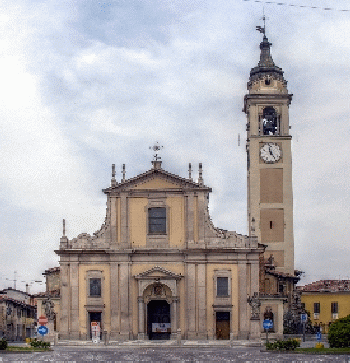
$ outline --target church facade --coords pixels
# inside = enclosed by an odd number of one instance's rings
[[[291,101],[281,69],[275,65],[270,54],[270,44],[264,34],[259,64],[251,72],[244,107],[247,119],[248,207],[248,221],[249,231],[248,236],[216,228],[210,219],[208,204],[211,188],[204,184],[202,168],[200,163],[198,183],[191,178],[191,164],[187,179],[173,174],[162,168],[162,161],[156,156],[150,169],[135,177],[117,182],[113,164],[111,185],[103,190],[107,199],[106,217],[101,229],[92,235],[81,234],[71,240],[63,233],[57,253],[60,257],[60,340],[91,340],[96,326],[108,341],[138,339],[143,340],[174,339],[260,339],[262,328],[261,322],[267,313],[275,322],[274,332],[280,336],[283,332],[283,318],[286,296],[294,291],[287,285],[285,292],[279,281],[295,281],[294,268],[293,216],[291,169],[291,137],[289,133],[288,108]],[[277,286],[277,293],[266,286],[270,282]],[[266,262],[269,267],[266,275]]]
[[[252,319],[251,308],[247,299],[259,291],[259,257],[263,250],[259,245],[256,237],[250,237],[218,229],[213,226],[208,211],[208,197],[211,189],[203,183],[201,168],[198,184],[190,178],[181,178],[162,169],[160,160],[154,160],[152,168],[139,176],[117,183],[113,175],[110,188],[103,190],[107,197],[107,213],[105,223],[95,235],[82,234],[70,241],[65,235],[61,239],[59,248],[61,283],[60,339],[91,340],[91,323],[97,323],[107,335],[109,340],[150,339],[175,339],[179,333],[182,339],[240,339],[257,338],[259,334],[259,323],[257,319]]]

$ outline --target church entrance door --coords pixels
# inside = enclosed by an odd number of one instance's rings
[[[170,306],[165,300],[151,300],[147,306],[147,331],[149,340],[170,340],[171,329]]]
[[[229,340],[230,338],[230,312],[217,312],[216,315],[216,336],[217,340]]]

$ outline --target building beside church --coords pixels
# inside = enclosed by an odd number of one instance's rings
[[[350,280],[322,280],[313,282],[307,285],[298,287],[298,289],[301,293],[301,300],[305,307],[305,309],[308,313],[311,323],[314,328],[319,329],[324,333],[328,333],[329,326],[338,319],[344,318],[350,314]]]
[[[100,230],[91,235],[84,233],[71,240],[63,233],[57,253],[60,257],[60,340],[90,340],[98,329],[109,341],[136,339],[174,339],[181,334],[181,339],[260,339],[262,328],[261,320],[267,317],[274,321],[274,333],[280,337],[283,333],[283,320],[287,304],[292,301],[293,287],[298,279],[294,269],[291,137],[289,133],[288,109],[293,96],[288,93],[282,69],[275,65],[270,54],[270,45],[264,33],[259,65],[251,70],[247,94],[244,100],[244,111],[247,115],[248,219],[249,232],[247,236],[214,227],[210,218],[208,205],[211,188],[204,184],[202,167],[200,163],[198,183],[193,180],[191,166],[186,179],[163,169],[161,160],[156,156],[150,169],[134,177],[117,182],[113,164],[111,185],[103,191],[107,197],[106,219]]]
[[[0,339],[5,339],[11,341],[24,341],[26,338],[34,336],[36,317],[36,307],[34,301],[33,296],[26,292],[15,289],[9,288],[0,291]]]

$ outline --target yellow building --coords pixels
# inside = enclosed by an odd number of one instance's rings
[[[133,178],[117,183],[113,167],[111,186],[103,191],[107,197],[106,223],[93,236],[82,234],[71,240],[64,235],[56,252],[60,257],[61,300],[60,311],[60,339],[71,339],[90,340],[99,328],[111,340],[146,339],[174,339],[179,335],[184,339],[255,339],[260,337],[259,326],[259,315],[254,304],[254,294],[259,292],[259,257],[263,250],[258,244],[257,238],[226,231],[214,227],[208,213],[208,200],[211,189],[203,184],[201,163],[198,184],[190,178],[181,178],[162,169],[160,160],[155,159],[151,169]]]
[[[305,310],[310,314],[310,318],[313,326],[317,327],[321,327],[323,332],[328,332],[329,325],[336,320],[348,316],[350,313],[350,280],[325,280],[321,281],[318,281],[308,285],[299,287],[302,292],[301,300],[305,307]]]

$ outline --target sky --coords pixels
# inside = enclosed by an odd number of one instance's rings
[[[272,56],[277,66],[282,67],[293,100],[290,109],[293,161],[295,268],[304,272],[301,285],[320,279],[350,279],[349,179],[350,127],[350,74],[348,67],[350,56],[350,10],[350,5],[346,0],[330,1],[290,0],[290,6],[244,0],[128,0],[108,1],[86,0],[3,0],[0,4],[0,196],[0,288],[16,285],[16,289],[24,289],[27,282],[31,292],[44,291],[44,286],[34,281],[43,280],[42,271],[59,264],[54,252],[62,235],[62,218],[66,219],[66,235],[71,239],[84,232],[91,234],[99,229],[105,218],[106,199],[101,190],[110,185],[111,164],[115,164],[119,177],[122,164],[126,164],[126,177],[130,178],[149,169],[153,154],[149,147],[157,141],[164,147],[162,151],[163,168],[182,177],[188,177],[188,162],[194,166],[194,178],[198,178],[198,163],[202,161],[204,182],[213,189],[210,199],[210,213],[216,227],[247,234],[245,127],[246,117],[242,110],[250,69],[258,64],[262,35],[254,29],[262,24],[263,11],[266,16],[266,33],[272,45]],[[335,10],[322,10],[332,6]]]

